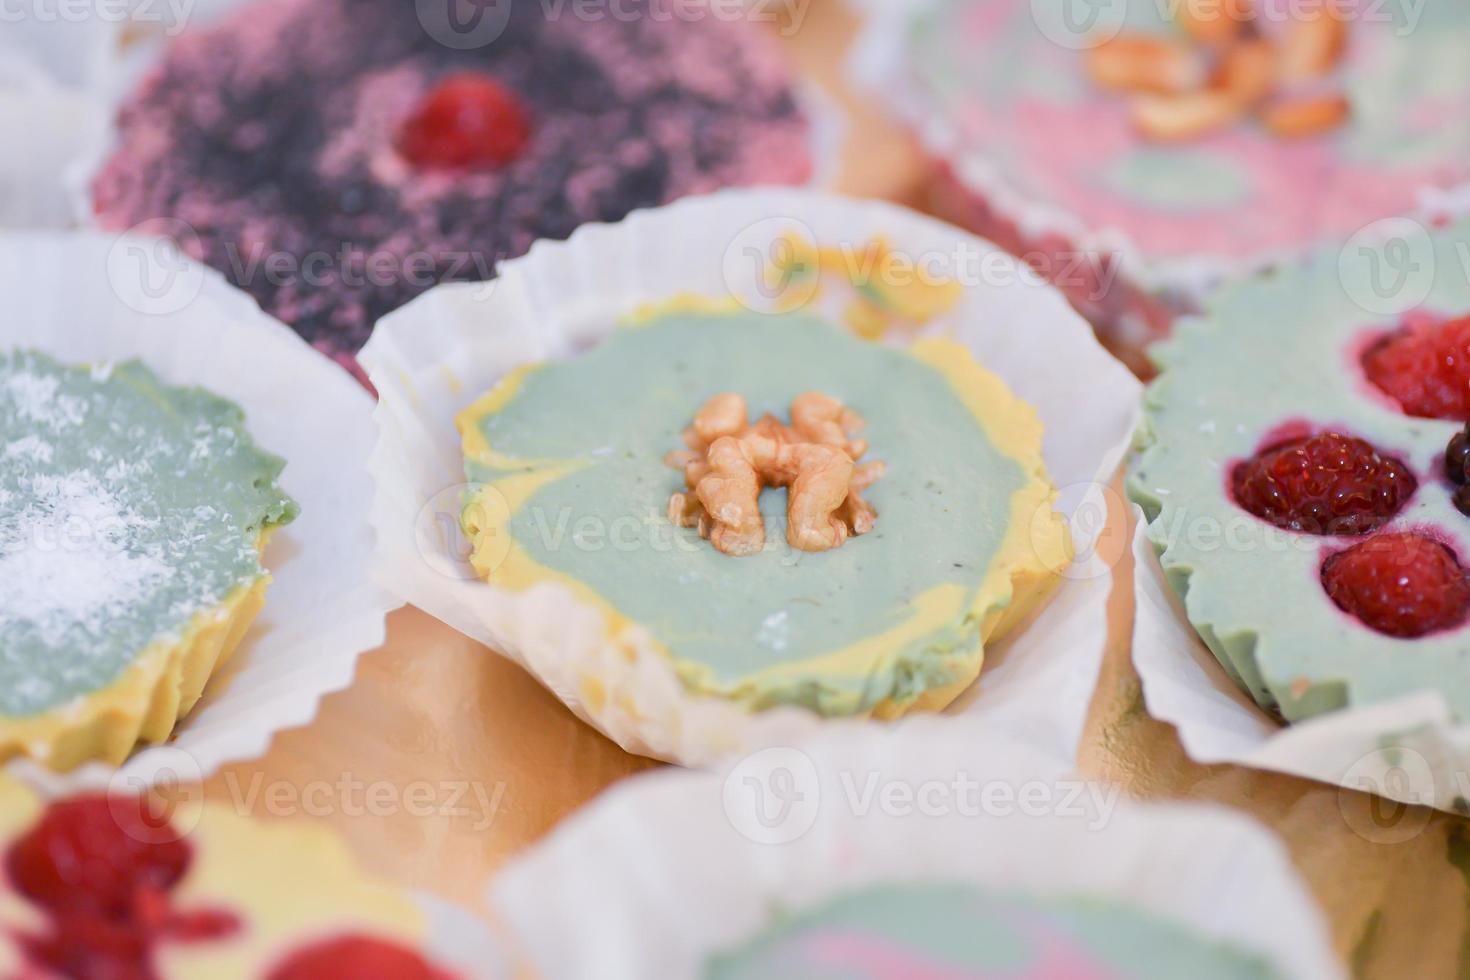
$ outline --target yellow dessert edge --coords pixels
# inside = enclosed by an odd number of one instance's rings
[[[209,802],[178,814],[176,826],[193,828],[185,838],[196,846],[194,862],[174,893],[174,900],[182,909],[221,908],[239,914],[245,928],[223,941],[165,945],[159,957],[162,975],[220,980],[250,980],[264,975],[283,957],[315,943],[352,935],[365,935],[421,951],[430,934],[427,914],[403,891],[365,871],[343,838],[328,826],[303,818],[253,819],[237,812],[232,804]]]
[[[796,675],[868,674],[884,667],[906,639],[934,632],[942,623],[966,616],[980,617],[979,642],[972,650],[949,651],[951,682],[902,701],[891,696],[860,710],[856,692],[847,710],[832,712],[847,717],[897,718],[913,710],[941,711],[975,681],[983,665],[985,644],[1002,637],[1048,598],[1058,585],[1073,553],[1067,520],[1053,508],[1057,495],[1041,455],[1043,425],[1034,408],[1014,395],[1002,379],[981,366],[966,347],[949,339],[925,338],[907,349],[908,354],[943,375],[997,450],[1020,465],[1027,481],[1011,495],[1008,531],[967,609],[963,589],[951,583],[932,587],[913,601],[918,613],[887,632],[812,658],[773,666],[730,683],[720,683],[708,666],[679,660],[662,644],[650,639],[692,695],[719,698],[749,708],[774,681]],[[539,564],[516,543],[505,524],[536,491],[583,465],[565,460],[513,460],[496,452],[486,439],[479,423],[512,402],[527,376],[545,365],[531,364],[516,369],[456,417],[465,459],[497,468],[522,470],[482,487],[465,505],[463,528],[472,547],[470,562],[482,580],[518,592],[550,580],[568,589],[577,600],[602,612],[606,643],[633,651],[624,634],[638,625],[583,582]],[[603,697],[600,678],[582,677],[579,692],[594,707]]]
[[[192,710],[212,676],[230,658],[265,603],[265,592],[272,579],[267,573],[250,583],[241,585],[215,607],[196,613],[177,638],[159,639],[144,649],[112,684],[30,717],[0,716],[0,764],[22,755],[63,773],[93,760],[119,766],[140,743],[160,743],[169,737],[180,720]],[[267,528],[257,537],[257,549],[263,553],[273,528]]]

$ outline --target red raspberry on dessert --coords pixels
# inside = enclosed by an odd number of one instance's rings
[[[1402,509],[1417,488],[1417,480],[1405,463],[1380,451],[1363,439],[1331,431],[1281,442],[1236,465],[1230,476],[1233,499],[1251,514],[1279,527],[1316,535],[1361,535],[1377,530]]]
[[[1401,638],[1412,638],[1461,625],[1470,611],[1470,579],[1452,551],[1442,543],[1420,534],[1408,532],[1379,534],[1329,557],[1322,567],[1323,586],[1338,607],[1378,632]]]
[[[1470,421],[1470,316],[1447,320],[1419,316],[1402,329],[1371,346],[1363,356],[1363,366],[1369,380],[1378,388],[1396,400],[1406,413],[1412,416]]]

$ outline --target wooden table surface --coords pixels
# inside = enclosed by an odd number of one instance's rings
[[[480,908],[485,884],[500,865],[614,782],[655,764],[622,751],[577,720],[517,666],[414,609],[391,615],[387,645],[363,656],[354,686],[325,700],[318,718],[308,727],[279,734],[265,758],[231,767],[209,779],[205,794],[265,817],[290,816],[327,821],[345,836],[368,868],[396,881]],[[1226,766],[1200,766],[1187,759],[1172,727],[1148,717],[1129,654],[1133,612],[1128,517],[1120,511],[1107,532],[1118,554],[1104,672],[1091,711],[1080,765],[1084,772],[1116,781],[1138,797],[1218,801],[1249,813],[1279,832],[1330,922],[1335,944],[1357,975],[1378,978],[1470,976],[1467,883],[1470,878],[1470,822],[1292,778]],[[840,188],[855,195],[882,197],[922,206],[925,175],[921,157],[911,141],[874,106],[839,85],[840,60],[854,25],[837,0],[812,0],[802,27],[784,41],[801,70],[825,86],[850,118]],[[1417,830],[1407,841],[1391,844],[1357,829],[1378,826]]]

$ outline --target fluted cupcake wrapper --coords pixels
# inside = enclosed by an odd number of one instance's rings
[[[1107,489],[1138,417],[1138,384],[1102,350],[1061,297],[988,243],[896,206],[799,191],[729,191],[635,214],[615,225],[586,225],[565,242],[539,242],[526,257],[504,263],[494,283],[441,286],[383,320],[361,358],[379,392],[379,440],[372,457],[378,578],[399,596],[524,665],[574,711],[628,750],[691,765],[708,765],[723,756],[804,736],[832,722],[790,706],[752,713],[731,702],[689,694],[665,656],[635,629],[624,643],[609,642],[601,611],[578,600],[560,583],[542,583],[519,593],[479,581],[467,561],[458,523],[466,485],[455,416],[518,365],[568,357],[603,338],[637,308],[687,293],[762,309],[782,301],[762,294],[747,248],[762,256],[793,231],[818,245],[860,247],[881,237],[896,252],[912,256],[970,254],[985,272],[964,287],[957,302],[922,331],[956,339],[1038,411],[1047,431],[1043,452],[1079,555],[1049,606],[986,653],[987,671],[948,711],[1005,720],[1063,759],[1076,751],[1106,637],[1111,568],[1094,553],[1105,517]]]
[[[490,887],[491,912],[503,923],[514,954],[548,980],[589,976],[680,980],[703,975],[711,956],[741,948],[783,916],[797,915],[846,894],[874,887],[949,883],[1042,900],[1080,897],[1126,905],[1272,963],[1281,976],[1311,980],[1343,976],[1316,908],[1276,838],[1248,818],[1214,806],[1141,804],[1122,797],[1120,790],[1084,780],[986,723],[918,718],[901,729],[826,733],[801,746],[769,749],[716,772],[658,772],[630,779],[560,826],[547,840],[509,864]]]
[[[1287,726],[1260,708],[1228,675],[1186,617],[1180,599],[1166,579],[1140,509],[1134,508],[1137,525],[1134,540],[1136,606],[1134,655],[1149,713],[1176,726],[1183,746],[1192,758],[1206,764],[1231,763],[1284,773],[1462,815],[1470,811],[1470,724],[1456,720],[1442,696],[1431,690],[1361,706],[1350,706]],[[1358,827],[1361,833],[1387,841],[1418,832],[1426,820],[1398,809],[1383,825]],[[1250,656],[1254,637],[1235,636],[1233,642],[1242,655]]]
[[[0,142],[8,149],[0,158],[0,228],[57,228],[69,226],[76,215],[74,190],[66,177],[67,169],[100,141],[107,127],[108,100],[105,95],[116,59],[116,48],[122,25],[120,20],[103,17],[95,10],[81,10],[81,18],[70,20],[53,9],[50,17],[8,17],[0,21]],[[37,4],[34,13],[39,14],[45,5]]]

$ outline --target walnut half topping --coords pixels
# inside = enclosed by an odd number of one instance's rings
[[[668,518],[679,527],[694,527],[725,555],[744,556],[761,552],[765,542],[765,528],[758,504],[761,491],[768,486],[788,488],[787,541],[794,549],[819,552],[840,546],[848,537],[872,530],[877,514],[861,494],[884,474],[885,463],[859,461],[869,446],[857,436],[865,422],[838,400],[817,392],[807,392],[792,400],[789,426],[768,414],[751,424],[745,398],[733,393],[719,394],[705,403],[683,435],[688,449],[669,454],[665,462],[684,472],[687,491],[673,494],[668,505]]]

